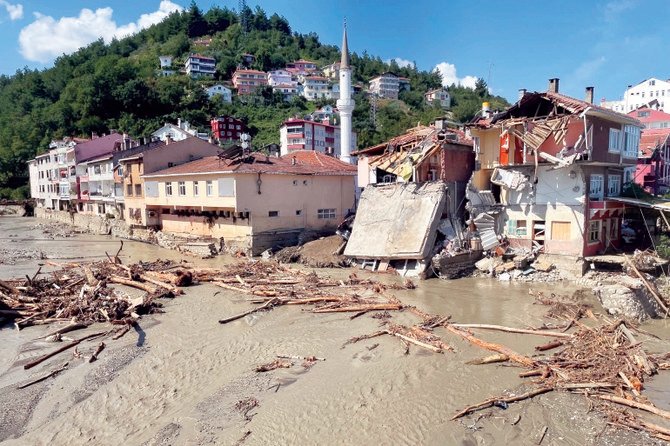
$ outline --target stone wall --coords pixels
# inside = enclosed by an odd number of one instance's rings
[[[0,204],[0,215],[15,216],[25,216],[26,211],[24,205],[13,205],[15,204],[10,205]]]
[[[660,307],[641,280],[622,275],[617,277],[616,283],[605,283],[595,287],[594,291],[604,308],[611,314],[617,316],[623,316],[640,320],[650,318],[661,317],[663,314]]]

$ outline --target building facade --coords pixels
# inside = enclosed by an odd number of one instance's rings
[[[297,84],[293,79],[292,73],[286,70],[274,70],[267,73],[267,83],[271,86]]]
[[[216,60],[213,58],[204,56],[197,54],[192,54],[186,59],[185,66],[185,70],[186,74],[194,78],[201,77],[208,77],[213,78],[216,72]]]
[[[302,79],[302,84],[303,88],[302,92],[302,96],[309,101],[314,101],[318,99],[323,99],[330,98],[329,85],[327,78],[320,76],[305,76]]]
[[[310,75],[317,72],[318,70],[317,64],[314,62],[302,59],[286,64],[285,70],[290,72],[294,75]]]
[[[210,100],[214,99],[216,96],[220,97],[223,102],[232,103],[232,90],[225,86],[221,84],[216,84],[205,89]]]
[[[240,135],[247,132],[246,124],[242,120],[229,116],[219,116],[211,120],[211,129],[213,138],[221,142],[232,141],[240,141]]]
[[[633,86],[628,86],[623,95],[622,99],[612,101],[602,100],[600,106],[622,113],[627,113],[642,107],[648,107],[663,111],[670,111],[667,107],[670,107],[670,102],[666,105],[670,96],[670,81],[653,78],[649,78]]]
[[[424,95],[426,102],[432,105],[437,105],[445,109],[449,109],[451,104],[451,100],[450,95],[446,88],[437,88],[439,89],[434,89],[427,92]]]
[[[145,200],[147,208],[158,216],[160,226],[164,231],[212,236],[220,239],[229,250],[256,255],[280,242],[294,243],[299,233],[305,230],[334,230],[342,219],[354,206],[354,185],[355,167],[328,156],[313,152],[300,151],[281,157],[271,157],[255,152],[243,158],[225,159],[210,157],[143,176],[145,187]]]
[[[400,81],[398,76],[392,73],[387,72],[370,80],[369,83],[369,92],[378,96],[379,97],[389,99],[398,99],[398,95],[400,90]]]
[[[264,71],[245,69],[237,69],[233,74],[232,79],[233,85],[237,90],[237,95],[245,95],[254,93],[258,88],[267,85],[267,75]]]
[[[301,119],[293,119],[285,121],[280,129],[280,154],[287,155],[294,151],[305,150],[315,151],[325,154],[330,154],[347,162],[342,156],[341,135],[341,131],[340,127],[313,121],[309,121]],[[350,139],[352,146],[356,146],[356,133],[350,132]]]

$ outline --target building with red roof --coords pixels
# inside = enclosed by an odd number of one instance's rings
[[[653,129],[666,128],[670,128],[670,114],[663,111],[647,107],[641,107],[641,108],[631,111],[627,115],[637,119],[644,124],[645,128]]]
[[[330,156],[313,151],[296,151],[280,157],[254,152],[247,155],[241,154],[228,158],[221,156],[211,156],[141,176],[144,180],[146,209],[159,217],[158,225],[166,232],[194,234],[219,238],[230,251],[256,255],[273,246],[295,244],[299,233],[305,230],[332,231],[354,207],[356,167]]]
[[[245,95],[253,93],[257,89],[268,84],[267,73],[263,71],[248,69],[237,69],[233,74],[232,79],[233,85],[237,90],[237,95]]]
[[[670,128],[648,128],[643,130],[641,134],[638,159],[633,178],[626,178],[625,182],[632,181],[641,186],[648,192],[656,195],[666,193],[670,187]]]
[[[298,150],[312,150],[322,153],[331,154],[340,159],[341,151],[341,131],[340,127],[331,125],[327,123],[319,122],[296,118],[285,121],[280,129],[280,138],[281,154],[285,155]],[[356,133],[352,131],[351,134],[352,147],[356,148]]]

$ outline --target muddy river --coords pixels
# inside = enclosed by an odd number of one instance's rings
[[[378,330],[379,320],[365,315],[352,320],[345,314],[315,314],[293,307],[282,307],[220,326],[218,319],[250,309],[243,297],[208,284],[185,288],[186,294],[164,302],[165,313],[142,317],[139,328],[117,341],[110,341],[97,362],[90,364],[66,351],[32,370],[23,371],[24,362],[54,348],[38,338],[55,327],[30,327],[17,332],[10,323],[0,328],[0,443],[23,445],[215,445],[377,444],[390,445],[535,445],[546,425],[547,429],[542,445],[598,445],[657,444],[644,435],[609,429],[600,414],[589,410],[589,401],[583,396],[551,393],[501,409],[496,408],[454,421],[449,418],[463,407],[502,393],[524,391],[518,368],[501,365],[465,365],[466,361],[487,355],[459,338],[438,332],[456,351],[436,354],[412,346],[408,355],[399,340],[386,336],[342,347],[349,338]],[[393,292],[404,302],[463,323],[488,323],[522,327],[541,325],[546,308],[534,304],[529,288],[566,293],[575,290],[568,285],[502,283],[491,279],[464,279],[449,281],[434,279],[419,283],[417,289]],[[0,279],[35,274],[42,257],[55,260],[104,258],[105,251],[115,252],[120,242],[112,237],[84,235],[53,239],[34,228],[38,220],[0,216]],[[121,256],[124,263],[161,258],[181,260],[182,254],[145,244],[126,241]],[[297,367],[256,374],[255,366],[272,361],[277,354],[325,357],[308,370]],[[533,336],[488,332],[479,334],[488,341],[499,342],[530,356],[534,347],[547,341]],[[649,383],[647,395],[659,406],[670,410],[670,372]],[[19,391],[17,385],[62,365],[67,360],[70,368],[56,377]],[[666,322],[654,321],[643,327],[667,339],[670,333]],[[235,407],[237,402],[254,397],[259,404],[245,415]],[[204,266],[220,266],[232,259],[192,260]],[[351,270],[320,270],[319,274],[345,278]],[[416,323],[412,315],[403,313],[392,316],[401,323]],[[79,346],[83,356],[90,355],[97,345],[93,342]],[[375,276],[383,281],[401,281],[397,276]]]

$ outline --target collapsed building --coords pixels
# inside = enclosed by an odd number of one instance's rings
[[[439,120],[432,126],[418,126],[384,143],[364,149],[354,153],[358,158],[358,185],[365,188],[361,195],[352,232],[344,253],[348,257],[358,260],[361,266],[368,266],[373,270],[385,270],[391,266],[404,275],[425,277],[432,274],[430,259],[443,249],[448,237],[455,238],[464,232],[462,222],[465,211],[465,189],[474,167],[474,154],[471,140],[462,131],[446,128],[446,120]]]
[[[586,100],[578,100],[559,93],[559,79],[550,79],[548,91],[528,93],[522,90],[518,102],[502,113],[492,114],[485,111],[470,124],[476,159],[474,172],[467,191],[471,221],[480,233],[484,250],[491,249],[505,239],[511,248],[534,253],[544,253],[554,262],[568,268],[572,266],[575,273],[583,273],[583,258],[621,247],[623,203],[616,200],[622,189],[624,169],[634,167],[637,159],[641,125],[636,119],[593,104],[593,87],[586,88]],[[494,237],[484,237],[493,231]]]

